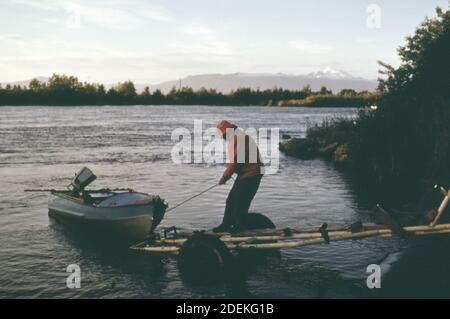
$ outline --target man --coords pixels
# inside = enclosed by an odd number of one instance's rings
[[[254,140],[241,129],[226,120],[223,120],[218,123],[217,128],[221,136],[228,141],[228,148],[229,162],[223,175],[219,181],[219,185],[224,185],[236,172],[237,176],[226,201],[226,206],[222,223],[221,225],[213,229],[214,232],[237,232],[245,229],[245,217],[248,212],[251,203],[259,187],[261,179],[263,175],[261,168],[263,164],[261,161],[259,151]]]

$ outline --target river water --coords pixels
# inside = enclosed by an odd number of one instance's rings
[[[213,127],[219,119],[229,119],[244,128],[280,128],[280,132],[295,136],[304,136],[308,126],[328,118],[355,116],[355,109],[179,106],[106,106],[102,107],[0,107],[0,298],[64,298],[71,297],[94,298],[212,298],[219,297],[284,298],[349,298],[391,296],[408,296],[415,284],[398,287],[405,284],[402,262],[407,259],[412,244],[409,240],[373,238],[354,241],[345,241],[282,251],[252,266],[239,284],[198,284],[184,281],[178,272],[176,259],[172,257],[155,257],[116,248],[98,249],[95,244],[71,235],[61,226],[49,219],[47,212],[48,194],[23,192],[29,188],[63,188],[83,165],[91,168],[98,177],[92,187],[130,187],[136,190],[159,195],[173,205],[217,182],[224,168],[218,164],[175,164],[170,154],[175,142],[171,140],[172,130],[181,127],[193,130],[194,120],[202,120],[204,128]],[[369,213],[374,202],[360,199],[346,177],[331,164],[321,160],[304,161],[280,155],[278,173],[264,177],[250,211],[266,214],[279,227],[299,225],[346,224],[358,221],[373,222]],[[174,225],[190,229],[207,229],[220,224],[227,193],[231,186],[229,182],[167,214],[160,228]],[[368,264],[381,264],[388,283],[377,291],[367,289]],[[448,296],[448,278],[441,277],[430,286],[425,278],[416,293],[424,295]],[[77,263],[81,267],[82,280],[80,289],[66,288],[66,266]],[[433,258],[422,242],[412,251],[421,253],[412,257],[416,265]],[[434,265],[447,270],[439,260],[427,265],[432,275]]]

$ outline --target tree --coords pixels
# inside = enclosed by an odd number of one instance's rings
[[[306,96],[311,95],[312,92],[311,87],[308,83],[307,85],[306,85],[302,88],[301,92],[306,95]]]
[[[105,88],[103,84],[99,84],[97,88],[97,91],[98,95],[102,96],[102,97],[106,95],[106,93]]]
[[[322,86],[319,92],[319,93],[323,95],[327,95],[332,94],[332,91],[330,90],[328,90],[326,86]]]
[[[379,80],[379,91],[383,93],[378,110],[360,117],[358,124],[358,136],[353,145],[353,153],[363,172],[371,172],[371,179],[378,180],[381,185],[395,191],[402,190],[409,194],[416,194],[425,186],[429,186],[437,182],[447,184],[450,178],[450,106],[450,12],[436,8],[437,16],[432,19],[426,18],[417,28],[414,35],[406,38],[406,45],[397,49],[402,63],[396,68],[380,61],[382,69],[380,73],[385,77]]]
[[[165,97],[162,93],[161,90],[158,89],[154,91],[152,95],[152,99],[155,104],[160,104],[164,103],[165,99]]]
[[[355,90],[351,89],[343,89],[337,94],[340,96],[356,96],[357,94],[357,92]]]
[[[38,91],[43,87],[42,83],[37,79],[35,78],[31,80],[29,84],[29,89],[33,91]]]
[[[135,87],[133,82],[131,81],[126,81],[122,83],[117,84],[116,91],[121,95],[126,98],[135,98],[137,95]]]
[[[77,77],[71,76],[53,74],[48,81],[48,86],[52,91],[57,92],[65,92],[74,91],[81,87],[83,85],[79,82]]]

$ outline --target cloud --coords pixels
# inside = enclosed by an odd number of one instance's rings
[[[143,27],[151,21],[160,22],[169,22],[173,20],[172,16],[162,7],[150,5],[140,1],[135,1],[134,3],[122,2],[118,4],[103,6],[88,4],[80,6],[80,18],[82,22],[86,21],[97,26],[118,29],[130,29]]]
[[[364,45],[372,45],[376,43],[376,39],[372,38],[357,38],[355,41],[356,43]]]
[[[293,40],[288,42],[290,47],[303,52],[310,54],[324,54],[329,52],[332,51],[332,47],[325,45],[323,45],[306,40]]]
[[[27,0],[9,0],[8,3],[12,5],[21,5],[31,7],[37,9],[48,11],[57,11],[59,6],[55,5],[55,1],[43,0],[39,1]]]
[[[193,25],[189,26],[184,26],[181,28],[180,29],[181,32],[192,35],[200,35],[206,37],[210,37],[208,38],[214,37],[214,31],[204,26],[198,25]]]
[[[187,54],[191,55],[195,58],[199,58],[204,59],[205,57],[210,59],[213,56],[222,56],[222,57],[234,55],[235,53],[231,45],[227,42],[220,38],[216,31],[201,25],[196,24],[194,25],[188,25],[179,29],[179,32],[184,34],[188,37],[179,37],[184,40],[179,40],[170,44],[170,46],[180,54]]]
[[[57,41],[62,41],[62,50],[55,47],[51,50],[46,51],[45,54],[39,54],[39,52],[35,52],[34,54],[28,54],[9,56],[0,56],[0,61],[7,62],[41,62],[46,61],[50,62],[57,59],[69,61],[70,60],[89,61],[93,63],[103,60],[114,59],[124,59],[135,60],[149,58],[151,54],[142,53],[138,53],[134,51],[120,49],[100,46],[93,47],[89,45],[85,45],[77,44],[71,47],[70,43],[65,43],[61,40],[54,40]],[[0,41],[2,36],[0,34]]]
[[[12,44],[18,46],[23,46],[27,43],[20,35],[14,34],[0,34],[0,43],[8,44]]]
[[[90,39],[70,42],[77,36],[61,37],[57,40],[51,39],[45,34],[39,35],[39,44],[31,41],[27,45],[27,49],[14,56],[3,56],[0,60],[5,61],[26,61],[30,67],[33,60],[37,63],[41,63],[55,59],[73,64],[74,60],[96,63],[96,61],[114,60],[121,59],[136,63],[138,59],[144,60],[168,57],[179,65],[184,64],[197,64],[214,62],[218,64],[230,61],[230,57],[236,54],[231,44],[227,41],[215,30],[186,18],[177,19],[165,7],[149,3],[143,0],[130,0],[126,1],[112,0],[96,1],[80,0],[76,1],[62,0],[42,0],[38,1],[24,0],[7,0],[9,4],[26,6],[42,12],[38,15],[41,23],[51,24],[53,29],[57,25],[71,27],[84,28],[87,32],[91,31],[86,27],[93,26],[95,30],[104,28],[116,30],[136,30],[140,32],[149,28],[151,22],[165,24],[160,28],[169,34],[174,35],[157,44],[159,38],[149,44],[143,44],[133,52],[128,51],[118,42],[111,48],[102,47],[102,43],[92,43]],[[61,30],[64,35],[65,30]],[[147,50],[143,51],[144,46]]]
[[[82,0],[76,2],[68,0],[42,0],[38,1],[24,0],[9,0],[9,4],[27,6],[31,8],[45,11],[48,13],[56,15],[50,18],[48,16],[44,21],[55,23],[56,22],[64,22],[74,15],[79,15],[80,25],[89,24],[101,27],[116,29],[130,29],[142,27],[152,21],[159,22],[169,22],[174,21],[173,17],[163,6],[150,4],[143,0],[117,1],[119,0],[106,0],[99,3],[97,2]],[[62,11],[66,14],[61,15]]]
[[[226,57],[235,54],[230,44],[225,41],[214,39],[216,40],[207,40],[197,39],[192,41],[182,41],[175,42],[170,44],[170,47],[174,53],[182,55],[190,55],[194,59],[200,59],[216,57]]]

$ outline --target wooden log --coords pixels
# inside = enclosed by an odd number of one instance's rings
[[[445,210],[450,200],[450,190],[447,190],[447,193],[438,209],[437,214],[435,218],[430,224],[431,227],[435,227],[442,214]]]
[[[227,246],[232,249],[270,249],[293,248],[300,247],[310,245],[326,243],[326,240],[323,238],[317,238],[300,241],[286,241],[274,243],[248,244],[244,243],[235,245],[232,244]],[[390,230],[374,230],[372,231],[367,231],[359,233],[349,234],[330,237],[331,242],[352,239],[365,238],[393,232]]]
[[[218,236],[219,237],[223,236],[242,237],[248,237],[264,235],[272,236],[273,235],[282,235],[286,232],[289,232],[293,234],[298,233],[317,232],[320,226],[296,226],[292,227],[288,227],[283,229],[264,229],[244,231],[244,232],[238,234],[222,233],[216,233],[209,231],[204,232],[210,235]],[[328,226],[328,231],[345,231],[349,229],[350,225],[335,225],[331,226]],[[193,235],[195,231],[183,231],[177,228],[177,230],[179,237],[189,237]],[[377,225],[371,224],[369,225],[364,225],[365,230],[383,229],[387,227],[381,225]]]
[[[413,234],[417,235],[421,235],[434,234],[441,234],[450,233],[450,229],[440,229],[442,230],[428,231],[418,231]]]
[[[227,235],[219,236],[217,237],[224,242],[229,243],[236,243],[250,241],[269,241],[286,240],[303,239],[320,238],[322,237],[321,233],[304,233],[302,234],[294,234],[289,236],[279,235],[265,235],[245,236],[235,237]],[[188,238],[180,238],[178,239],[163,239],[155,241],[158,244],[167,244],[182,245]],[[329,232],[329,236],[352,234],[348,231],[335,231],[333,232]]]
[[[450,229],[450,224],[441,224],[433,227],[431,226],[426,225],[424,226],[408,226],[403,228],[404,230],[408,232],[425,231],[429,231],[446,229]]]
[[[312,239],[301,241],[286,241],[274,243],[250,244],[243,243],[232,246],[230,244],[229,248],[233,248],[250,249],[254,248],[259,249],[271,249],[292,248],[324,243],[326,242],[324,238],[318,238],[316,239]],[[385,237],[389,237],[396,233],[389,229],[384,229],[382,230],[378,230],[366,231],[358,233],[330,236],[331,242],[336,241],[340,241],[350,239],[358,239],[378,236]],[[419,235],[450,233],[450,225],[448,224],[435,226],[434,230],[431,226],[414,226],[409,228],[404,228],[405,231],[412,234]]]
[[[176,252],[180,249],[179,248],[178,246],[131,246],[130,249],[137,251],[151,252],[154,253],[165,253]]]

